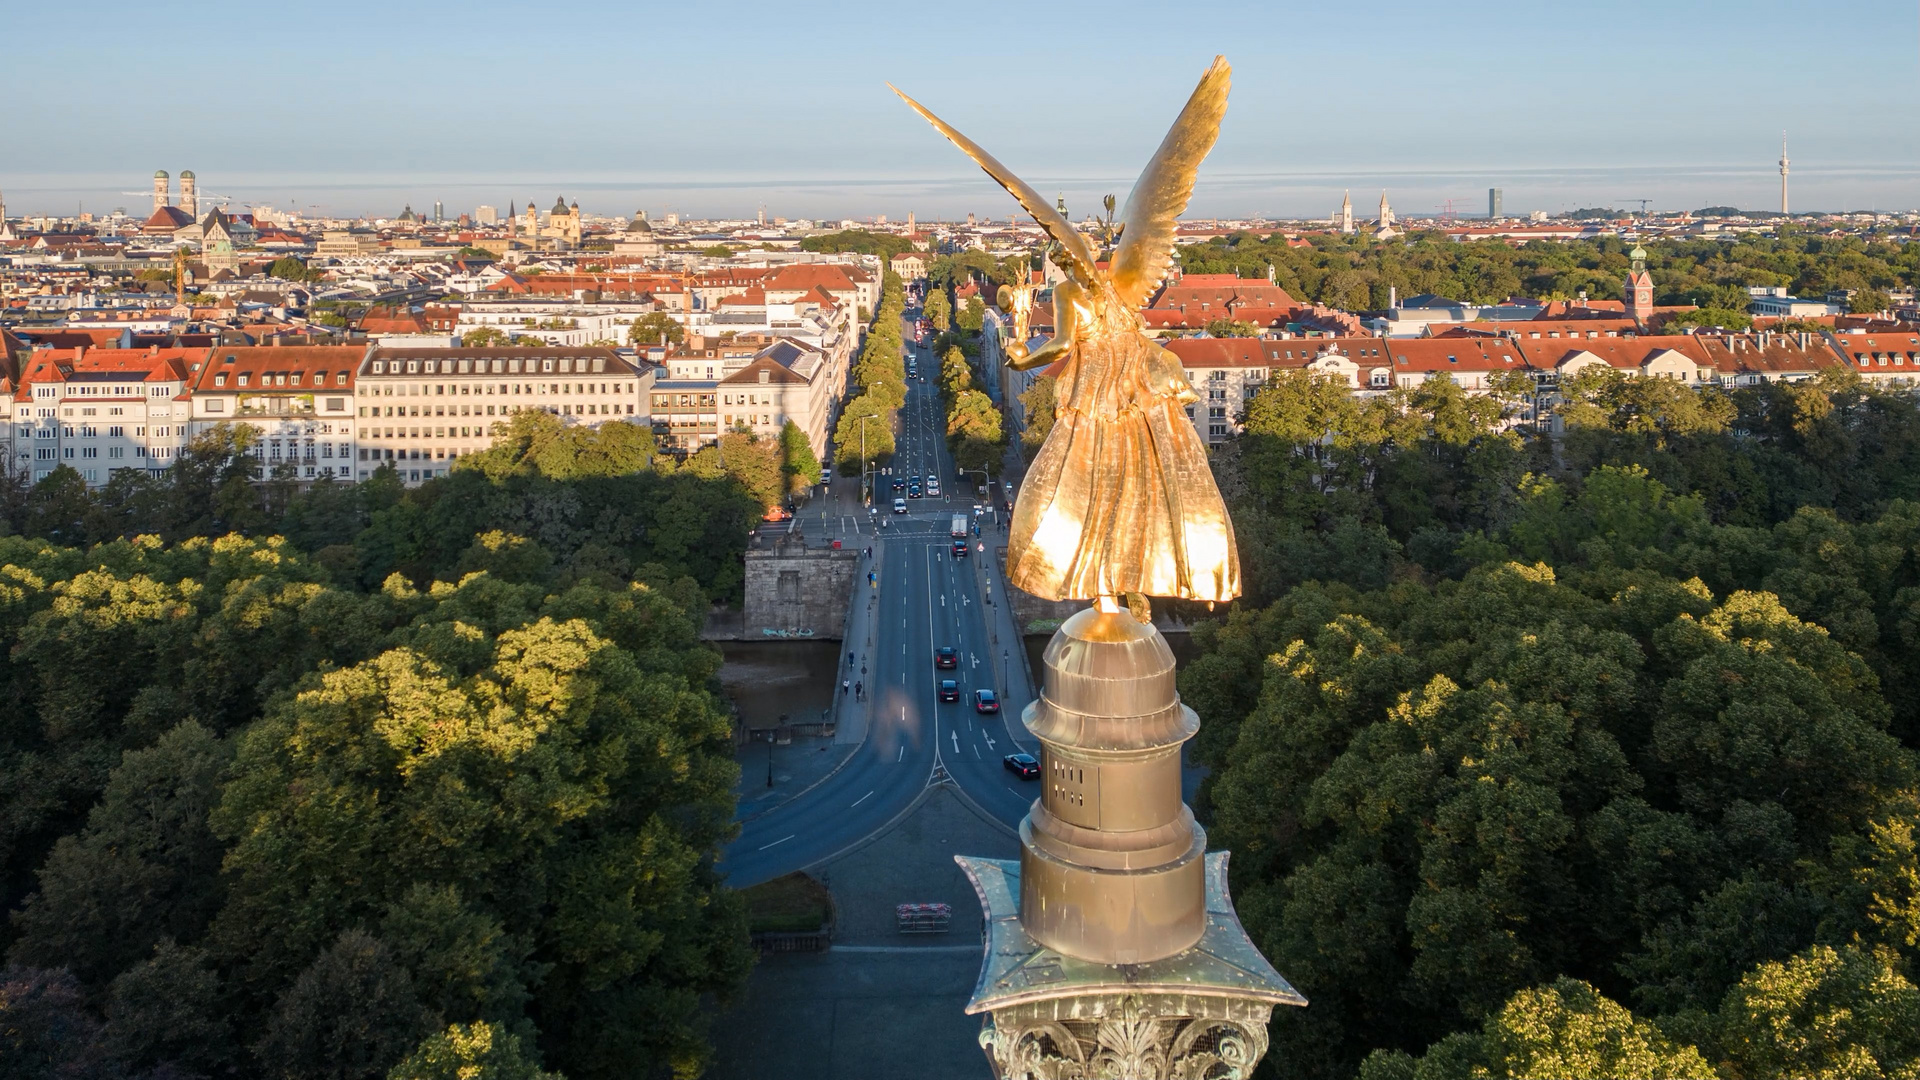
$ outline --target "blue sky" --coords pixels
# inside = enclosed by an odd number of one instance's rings
[[[143,206],[152,171],[194,169],[204,189],[245,202],[384,214],[442,199],[450,212],[565,193],[593,213],[667,212],[802,217],[1009,215],[1014,205],[885,90],[890,79],[977,139],[1046,193],[1062,192],[1076,214],[1127,188],[1214,52],[1235,64],[1232,105],[1192,205],[1194,215],[1327,214],[1350,187],[1358,210],[1371,211],[1385,186],[1401,213],[1429,213],[1446,203],[1483,211],[1488,186],[1502,186],[1508,212],[1649,200],[1657,208],[1776,204],[1779,132],[1790,131],[1795,209],[1920,207],[1920,0],[1590,0],[1586,3],[1457,0],[1453,3],[941,4],[359,2],[294,5],[69,0],[1,9],[0,184],[11,214]]]

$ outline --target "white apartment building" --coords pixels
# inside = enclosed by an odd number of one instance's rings
[[[205,354],[205,349],[78,349],[70,350],[37,349],[27,354],[0,433],[15,468],[37,482],[62,464],[73,467],[91,487],[103,485],[115,469],[136,468],[156,476],[172,464],[188,437],[186,386],[192,364]]]
[[[188,369],[192,436],[224,423],[253,428],[257,478],[272,477],[283,466],[291,468],[296,479],[309,481],[325,477],[354,480],[355,419],[353,410],[355,373],[369,349],[364,345],[324,346],[217,347],[204,351],[204,359]]]
[[[562,418],[563,423],[594,426],[611,421],[649,425],[648,392],[654,383],[652,369],[639,369],[610,348],[533,348],[501,347],[466,349],[370,349],[362,359],[354,389],[353,415],[360,434],[354,464],[360,480],[390,461],[409,486],[446,474],[458,458],[488,448],[495,425],[519,412],[537,408]]]
[[[776,435],[790,419],[805,432],[816,455],[824,457],[839,400],[846,394],[849,365],[844,338],[836,339],[831,350],[800,339],[756,335],[722,339],[693,338],[664,359],[661,379],[652,387],[650,413],[656,432],[667,447],[686,453],[713,442],[721,431],[742,430],[765,436]]]
[[[656,309],[653,304],[638,301],[597,303],[520,301],[509,303],[468,302],[462,304],[454,333],[459,336],[485,327],[508,333],[529,343],[538,342],[545,348],[580,348],[596,341],[614,341],[625,346],[632,321]]]

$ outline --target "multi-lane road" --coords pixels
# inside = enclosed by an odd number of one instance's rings
[[[1012,827],[1026,814],[1038,789],[1004,768],[1004,755],[1034,748],[1018,717],[1027,700],[1019,641],[995,607],[1003,597],[1004,579],[995,562],[998,517],[985,517],[968,557],[954,557],[949,526],[954,513],[972,515],[974,483],[956,474],[944,440],[944,409],[938,392],[938,362],[930,352],[912,344],[921,378],[910,379],[890,473],[875,478],[873,502],[880,514],[870,515],[858,504],[858,478],[835,481],[836,492],[801,515],[805,531],[874,547],[872,588],[861,573],[852,602],[867,609],[841,654],[841,676],[861,681],[867,689],[867,738],[829,779],[744,823],[741,834],[724,855],[722,867],[734,887],[744,887],[825,861],[888,826],[931,785],[951,781],[982,810]],[[908,500],[909,514],[892,514],[892,476],[938,477],[943,496]],[[974,690],[995,689],[1004,703],[997,715],[975,712]],[[958,668],[936,669],[936,651],[946,645],[958,651]],[[938,701],[939,682],[950,677],[958,682],[959,702]]]

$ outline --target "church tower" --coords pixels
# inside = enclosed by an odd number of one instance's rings
[[[1624,284],[1625,313],[1643,327],[1654,312],[1653,285],[1650,274],[1646,268],[1646,252],[1637,244],[1629,254],[1632,266]]]
[[[170,174],[163,170],[159,170],[154,174],[153,191],[153,210],[157,213],[170,204]]]
[[[189,170],[180,173],[180,208],[189,217],[197,220],[197,197],[196,178],[194,173]]]
[[[1391,228],[1395,223],[1393,211],[1388,200],[1387,193],[1383,190],[1380,200],[1379,207],[1378,225],[1382,230]]]
[[[1343,194],[1343,202],[1334,222],[1342,234],[1352,234],[1355,230],[1354,218],[1350,195],[1350,191]]]

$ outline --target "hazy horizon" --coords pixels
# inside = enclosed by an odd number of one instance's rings
[[[1605,0],[1579,8],[1473,0],[1441,10],[1403,0],[1378,0],[1364,21],[1308,4],[1213,4],[1202,19],[1143,4],[1034,4],[1017,25],[995,14],[853,4],[796,20],[788,6],[743,2],[694,6],[581,4],[559,13],[502,2],[329,5],[324,15],[274,16],[228,0],[197,4],[81,0],[12,13],[6,23],[19,48],[0,75],[10,100],[31,105],[0,115],[0,188],[13,215],[145,209],[153,170],[195,170],[204,192],[313,214],[387,216],[442,200],[449,214],[564,195],[596,215],[675,211],[690,216],[819,218],[1010,216],[1015,205],[886,90],[891,80],[981,142],[1036,187],[1084,214],[1107,192],[1123,196],[1213,53],[1236,65],[1232,104],[1189,217],[1327,217],[1351,188],[1357,214],[1371,217],[1384,186],[1400,214],[1485,213],[1487,187],[1502,187],[1508,214],[1604,206],[1777,208],[1780,131],[1791,136],[1793,210],[1907,209],[1920,206],[1920,106],[1896,92],[1919,68],[1920,14],[1911,0],[1837,0],[1814,12],[1786,0]],[[139,28],[162,23],[224,42],[218,66],[162,63]],[[1845,62],[1786,49],[1815,29],[1850,35]]]

